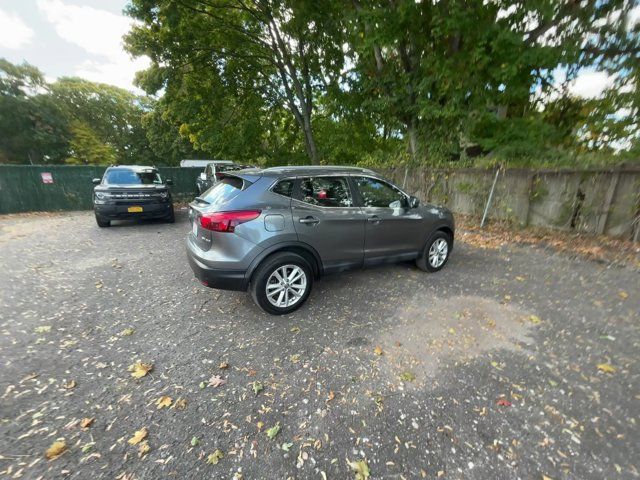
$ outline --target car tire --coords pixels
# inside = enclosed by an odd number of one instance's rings
[[[172,206],[170,214],[165,217],[165,221],[168,223],[175,223],[175,213],[173,208]]]
[[[293,252],[278,252],[268,257],[261,263],[253,274],[250,286],[251,295],[256,305],[266,312],[275,315],[283,315],[294,311],[304,304],[310,293],[313,285],[313,269],[305,258]],[[283,284],[278,279],[277,273],[282,277],[282,271],[286,271],[293,280],[284,290],[277,288]],[[287,302],[289,294],[297,298],[294,303]],[[303,276],[295,277],[302,272]],[[267,291],[273,292],[268,296]]]
[[[442,269],[447,263],[451,249],[451,239],[449,235],[442,231],[436,231],[429,239],[426,243],[424,248],[420,256],[416,261],[416,266],[423,271],[432,272],[436,272]]]
[[[97,215],[95,217],[97,225],[102,228],[111,226],[110,225],[110,221],[108,220],[103,219]]]

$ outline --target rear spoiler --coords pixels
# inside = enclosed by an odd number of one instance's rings
[[[220,172],[220,177],[217,178],[221,179],[227,177],[236,177],[248,182],[251,184],[254,183],[263,176],[260,169],[248,169],[226,172]]]

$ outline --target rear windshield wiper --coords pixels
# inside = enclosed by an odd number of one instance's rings
[[[209,205],[210,205],[210,202],[209,202],[198,196],[199,197],[195,197],[195,201]]]

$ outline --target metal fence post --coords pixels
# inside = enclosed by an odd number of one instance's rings
[[[485,223],[489,208],[491,203],[500,170],[500,168],[499,167],[496,171],[496,172],[492,186],[487,203],[485,207],[480,227],[483,228]]]

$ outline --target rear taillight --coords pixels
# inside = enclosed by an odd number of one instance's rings
[[[242,211],[216,212],[203,214],[200,218],[200,225],[205,229],[220,232],[234,232],[236,226],[238,225],[258,218],[261,212],[260,210],[244,210]]]

